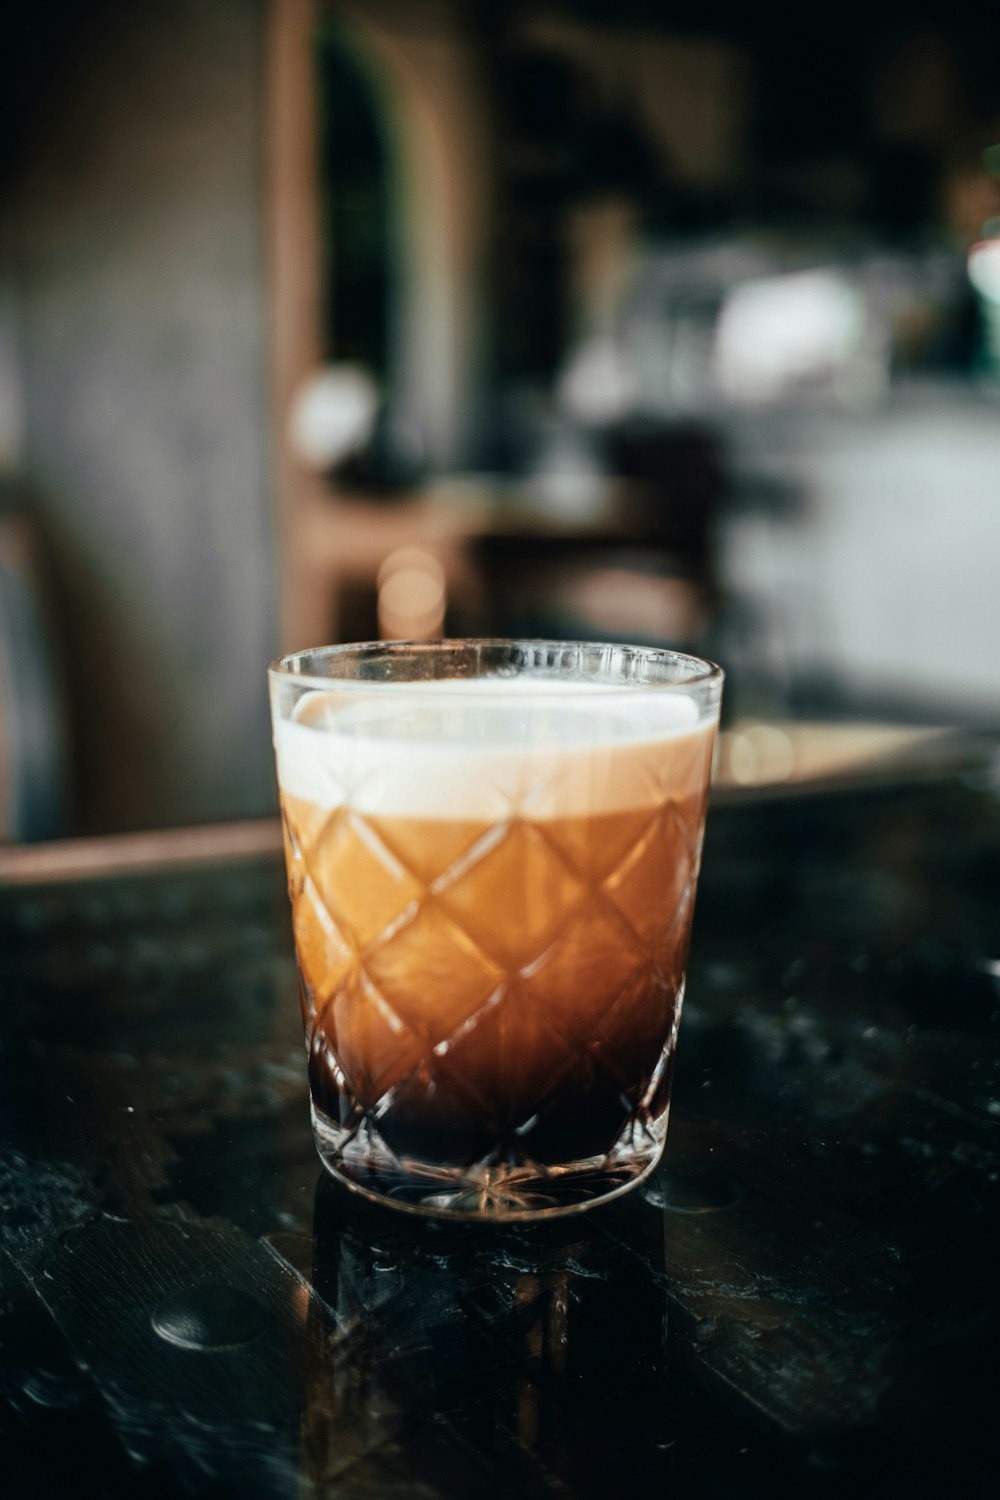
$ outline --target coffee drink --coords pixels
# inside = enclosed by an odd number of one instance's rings
[[[684,693],[530,677],[397,684],[339,685],[304,693],[293,715],[276,723],[276,751],[316,1125],[345,1175],[363,1183],[373,1166],[432,1186],[499,1171],[508,1184],[629,1161],[633,1174],[655,1160],[663,1143],[715,728]]]

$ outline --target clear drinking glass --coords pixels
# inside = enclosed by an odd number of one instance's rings
[[[325,1166],[351,1188],[405,1210],[466,1218],[529,1219],[576,1212],[624,1191],[650,1172],[662,1153],[722,679],[720,668],[692,657],[647,647],[517,640],[469,640],[328,647],[287,656],[269,669],[271,703],[316,1143]]]

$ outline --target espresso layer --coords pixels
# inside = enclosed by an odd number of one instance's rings
[[[689,789],[654,806],[573,819],[483,821],[378,817],[283,796],[296,946],[307,1004],[314,1096],[328,1115],[346,1124],[366,1110],[377,1113],[379,1131],[392,1149],[443,1160],[472,1159],[486,1140],[505,1140],[516,1157],[518,1139],[533,1159],[559,1161],[571,1136],[581,1157],[607,1150],[630,1113],[666,1107],[665,1088],[649,1090],[673,1028],[686,957],[703,818],[705,767],[694,758],[688,767]]]

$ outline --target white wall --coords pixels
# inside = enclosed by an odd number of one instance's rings
[[[924,381],[896,386],[885,403],[866,414],[804,412],[747,416],[726,426],[730,461],[737,480],[768,478],[799,499],[799,512],[769,514],[765,506],[735,514],[722,530],[723,568],[728,582],[743,598],[753,601],[776,652],[787,651],[794,671],[821,670],[867,700],[925,705],[932,716],[1000,718],[1000,390],[968,384]]]

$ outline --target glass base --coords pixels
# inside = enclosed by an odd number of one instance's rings
[[[572,1215],[601,1205],[633,1189],[653,1171],[662,1155],[667,1125],[666,1111],[656,1122],[637,1130],[635,1126],[605,1155],[552,1166],[479,1162],[465,1167],[437,1166],[395,1156],[376,1138],[356,1136],[345,1142],[344,1131],[312,1104],[312,1120],[316,1146],[324,1166],[342,1185],[370,1200],[401,1211],[431,1217],[495,1223],[547,1220]]]

